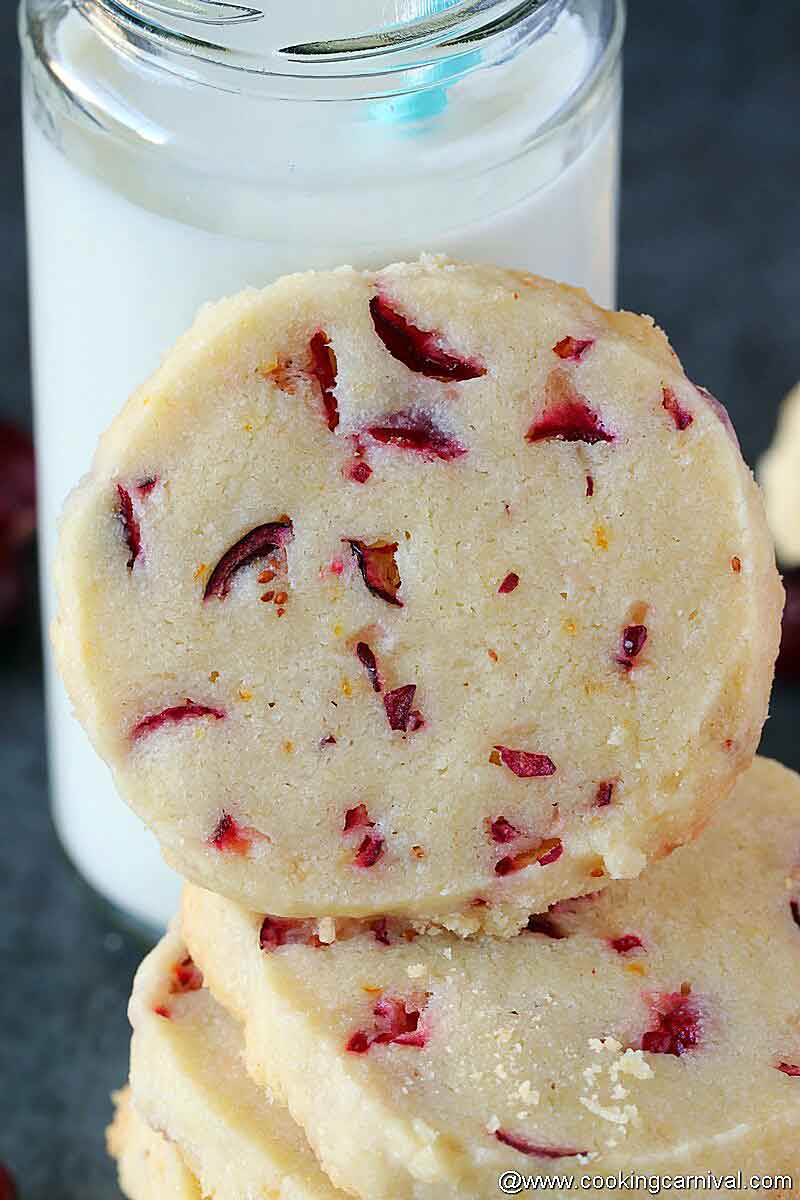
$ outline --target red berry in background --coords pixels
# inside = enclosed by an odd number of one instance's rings
[[[0,1165],[0,1200],[18,1200],[19,1195],[14,1180],[9,1171],[1,1162]]]
[[[33,444],[29,434],[23,430],[8,423],[0,422],[0,550],[16,550],[28,540],[35,528],[35,480]]]
[[[21,553],[35,530],[35,479],[33,443],[27,432],[6,422],[0,422],[0,625],[8,624],[21,608],[25,591],[25,570]]]
[[[786,572],[783,579],[786,595],[786,599],[782,622],[782,633],[780,649],[775,670],[779,676],[788,680],[800,681],[800,568]]]

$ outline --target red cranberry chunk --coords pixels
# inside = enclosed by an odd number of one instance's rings
[[[141,553],[141,531],[139,522],[135,514],[131,494],[119,483],[117,487],[118,500],[117,517],[122,527],[123,534],[129,553],[127,564],[128,571],[132,571],[136,561]]]
[[[375,331],[391,355],[413,371],[428,377],[447,382],[471,380],[486,374],[486,367],[480,360],[461,356],[442,346],[440,334],[419,329],[392,307],[384,297],[377,295],[370,300],[370,310]]]
[[[409,1047],[424,1048],[427,1042],[427,1034],[421,1025],[421,1017],[427,998],[420,1000],[382,996],[373,1009],[374,1023],[372,1031],[360,1030],[353,1033],[346,1044],[346,1050],[355,1053],[366,1053],[374,1045],[396,1044]]]
[[[542,915],[531,915],[525,928],[525,932],[545,936],[553,940],[563,940],[569,936],[557,923],[551,916],[546,914]]]
[[[318,330],[309,342],[311,361],[310,372],[320,388],[328,428],[333,432],[339,425],[339,413],[335,390],[338,370],[336,356],[324,331]]]
[[[644,948],[644,943],[636,934],[629,934],[620,936],[616,938],[610,939],[610,945],[618,954],[623,955],[627,954],[638,948]]]
[[[33,442],[29,434],[18,426],[5,422],[0,422],[0,550],[15,551],[25,544],[35,528],[35,479]]]
[[[616,782],[608,780],[602,782],[598,785],[595,797],[595,806],[600,808],[608,806],[612,803]]]
[[[346,1043],[345,1048],[347,1052],[359,1054],[363,1054],[368,1052],[371,1044],[369,1036],[365,1031],[356,1031],[351,1036]]]
[[[224,599],[229,593],[234,577],[239,571],[257,561],[285,548],[293,539],[294,535],[292,522],[288,517],[282,517],[277,521],[257,526],[231,546],[221,558],[210,575],[204,594],[204,602],[213,597]]]
[[[167,725],[181,723],[186,720],[210,717],[220,721],[226,717],[225,711],[217,708],[195,703],[188,698],[184,704],[177,705],[147,716],[138,722],[131,731],[131,740],[135,741],[148,734],[155,732]]]
[[[688,428],[693,422],[694,418],[692,414],[682,406],[674,390],[665,385],[662,389],[662,406],[670,415],[677,430],[682,431]]]
[[[548,777],[555,774],[557,767],[547,755],[512,749],[501,745],[495,745],[495,750],[499,753],[502,763],[515,775],[520,778]]]
[[[348,810],[345,815],[345,819],[342,833],[346,834],[358,829],[365,828],[374,828],[375,822],[370,819],[366,805],[362,803]]]
[[[587,498],[591,498],[594,494],[594,479],[592,475],[588,474],[586,476],[586,485],[585,494]]]
[[[521,836],[520,831],[503,816],[499,816],[490,822],[489,830],[492,840],[499,844],[506,844],[511,842]]]
[[[800,927],[800,900],[796,899],[792,899],[790,902],[790,911],[794,921],[797,926]]]
[[[516,873],[535,864],[544,867],[556,862],[563,855],[563,844],[559,838],[547,839],[536,846],[499,860],[495,867],[495,873],[501,877]]]
[[[369,545],[362,541],[351,539],[343,539],[351,548],[366,586],[372,594],[394,606],[403,607],[403,602],[397,597],[402,583],[395,556],[398,549],[398,543],[376,543]]]
[[[651,996],[652,1014],[655,1022],[654,1027],[643,1035],[641,1042],[641,1049],[648,1052],[680,1056],[697,1048],[700,1044],[701,1032],[701,1017],[696,1004],[691,996],[679,993]]]
[[[780,648],[775,672],[785,680],[800,680],[800,568],[785,572],[784,581],[786,599],[783,613]]]
[[[629,625],[624,630],[620,642],[620,647],[616,660],[618,665],[628,672],[634,665],[634,661],[642,651],[648,639],[648,628],[643,625]]]
[[[389,725],[393,731],[412,732],[420,727],[422,721],[419,713],[412,709],[413,702],[416,691],[416,685],[405,685],[386,693],[384,697],[384,704]]]
[[[508,594],[514,591],[520,582],[519,577],[515,572],[509,572],[501,583],[498,589],[498,594]]]
[[[223,812],[209,840],[209,844],[220,852],[244,855],[248,853],[252,840],[233,817],[228,812]]]
[[[170,1010],[166,1006],[160,1005],[154,1008],[155,1014],[166,1020],[170,1020],[172,1019]]]
[[[526,1156],[550,1159],[572,1158],[586,1153],[586,1151],[565,1148],[544,1146],[533,1142],[526,1137],[498,1129],[494,1136],[500,1142]]]
[[[135,488],[137,495],[141,498],[145,498],[157,487],[159,480],[159,476],[151,476],[141,480],[137,483]]]
[[[777,1065],[776,1069],[788,1076],[800,1078],[800,1065],[792,1064],[781,1060]]]
[[[262,951],[271,952],[290,944],[317,946],[321,945],[315,935],[315,921],[309,920],[284,918],[268,915],[263,918],[259,934],[259,944]]]
[[[372,468],[363,460],[354,460],[346,465],[343,471],[345,478],[353,482],[360,484],[364,484],[368,481],[372,474]]]
[[[610,443],[614,441],[614,436],[604,425],[598,414],[591,408],[586,398],[576,392],[567,372],[557,369],[551,373],[547,381],[544,411],[531,425],[526,434],[526,441],[533,443],[555,439],[570,442],[583,442],[590,445],[601,442]]]
[[[172,992],[183,993],[199,990],[203,987],[203,975],[189,955],[173,966],[173,977]]]
[[[385,838],[378,832],[368,832],[364,837],[357,849],[353,861],[354,865],[364,870],[375,866],[382,857],[385,851]]]
[[[379,673],[376,658],[373,652],[367,643],[363,642],[358,642],[356,648],[356,655],[364,668],[370,680],[374,691],[379,694],[382,690],[382,684]]]
[[[580,362],[595,343],[595,339],[580,339],[570,336],[566,336],[553,347],[553,352],[560,358],[566,361]]]
[[[388,921],[386,917],[381,917],[370,922],[369,926],[370,930],[374,935],[377,942],[383,945],[391,945],[391,940],[389,930]]]
[[[439,427],[427,413],[417,411],[405,410],[387,415],[382,421],[367,428],[365,432],[375,441],[407,451],[418,453],[427,460],[451,461],[460,458],[468,452],[466,447]]]

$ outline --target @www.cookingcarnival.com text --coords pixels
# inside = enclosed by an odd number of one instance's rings
[[[800,1190],[795,1190],[793,1176],[780,1174],[772,1175],[764,1174],[746,1175],[741,1171],[729,1174],[717,1175],[713,1172],[678,1175],[663,1175],[628,1172],[606,1175],[586,1173],[579,1176],[537,1175],[511,1170],[503,1173],[498,1180],[500,1194],[508,1196],[517,1196],[539,1191],[559,1194],[565,1192],[636,1192],[656,1196],[666,1193],[706,1193],[711,1196],[726,1192],[748,1191],[769,1193],[785,1200],[800,1199]]]

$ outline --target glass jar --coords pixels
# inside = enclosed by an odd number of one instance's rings
[[[96,440],[134,387],[145,379],[203,302],[291,271],[350,264],[374,267],[429,251],[523,268],[585,286],[601,304],[614,303],[623,0],[299,0],[266,8],[265,0],[23,0],[19,21],[23,48],[26,173],[44,616],[53,615],[52,573],[57,517],[66,494],[88,467]],[[48,711],[51,779],[56,827],[70,858],[94,888],[126,915],[152,926],[163,925],[175,907],[179,883],[163,864],[152,839],[114,793],[110,778],[72,716],[48,653]]]

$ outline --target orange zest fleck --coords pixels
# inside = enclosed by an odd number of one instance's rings
[[[602,550],[608,550],[609,544],[607,532],[603,526],[597,526],[594,532],[595,542],[598,548]]]

